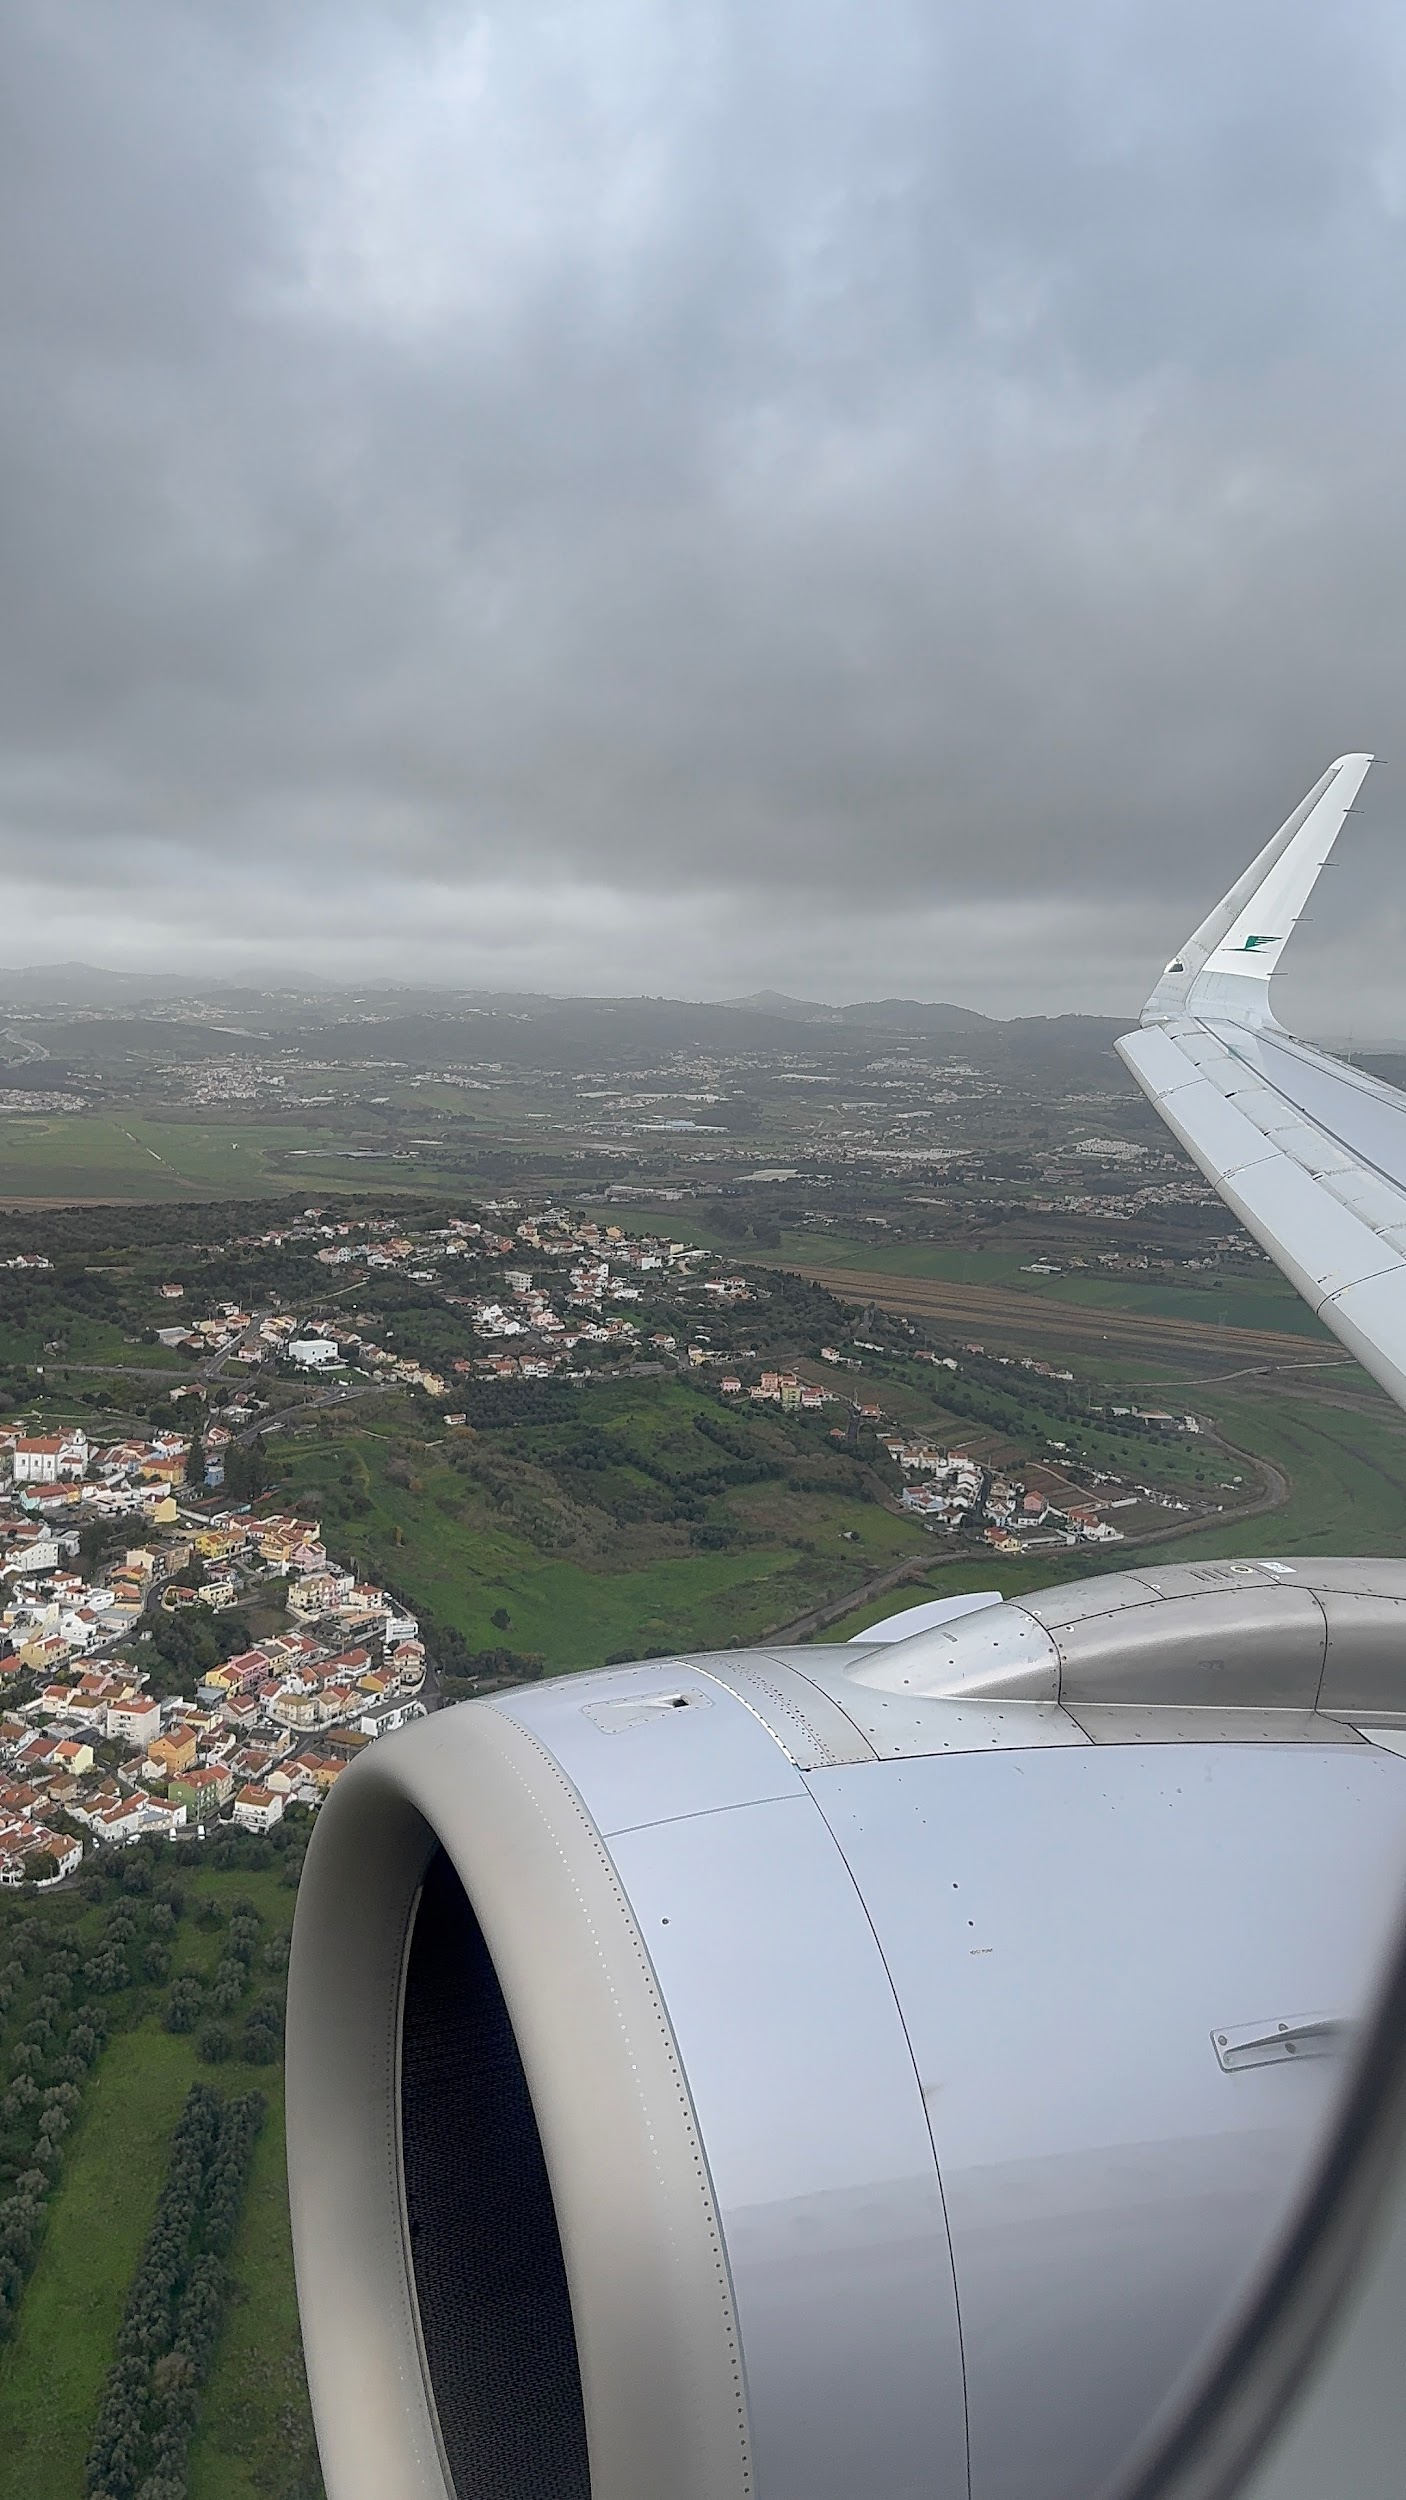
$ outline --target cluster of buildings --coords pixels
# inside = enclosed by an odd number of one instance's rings
[[[639,1349],[639,1322],[628,1313],[667,1277],[687,1278],[714,1255],[678,1241],[627,1236],[623,1228],[553,1210],[518,1223],[513,1234],[464,1218],[409,1236],[378,1219],[328,1223],[310,1208],[304,1225],[259,1238],[261,1243],[316,1238],[315,1262],[332,1270],[394,1271],[417,1283],[455,1285],[446,1262],[488,1258],[505,1261],[500,1280],[476,1292],[445,1291],[445,1305],[464,1314],[483,1351],[455,1359],[446,1372],[382,1341],[389,1331],[369,1334],[366,1315],[314,1313],[300,1321],[285,1314],[254,1319],[224,1307],[195,1331],[157,1331],[168,1344],[215,1345],[215,1330],[243,1326],[227,1343],[246,1364],[277,1358],[312,1375],[351,1366],[372,1379],[421,1389],[437,1399],[451,1395],[454,1375],[543,1379],[572,1364],[581,1348]],[[731,1274],[706,1279],[702,1291],[721,1308],[751,1297],[746,1278]]]
[[[18,1884],[33,1863],[53,1859],[55,1881],[79,1863],[84,1848],[203,1829],[222,1816],[251,1831],[267,1831],[293,1801],[314,1808],[361,1747],[423,1712],[426,1663],[417,1620],[386,1592],[329,1558],[316,1523],[292,1512],[213,1512],[179,1505],[160,1474],[161,1501],[146,1505],[139,1541],[89,1569],[80,1555],[92,1451],[77,1434],[55,1449],[9,1434],[10,1498],[0,1497],[0,1884]],[[273,1581],[286,1586],[288,1626],[207,1670],[195,1694],[161,1697],[135,1636],[167,1614],[198,1604],[219,1611]]]
[[[519,1224],[513,1241],[500,1240],[490,1246],[514,1258],[504,1270],[500,1289],[454,1298],[485,1347],[481,1356],[456,1359],[451,1368],[459,1376],[538,1379],[579,1368],[579,1350],[609,1346],[633,1353],[641,1351],[639,1322],[628,1311],[669,1280],[689,1279],[713,1255],[678,1241],[627,1236],[622,1228],[554,1211]],[[745,1279],[731,1276],[707,1281],[703,1289],[722,1305],[750,1298]],[[656,1355],[676,1352],[677,1338],[656,1333],[647,1350]],[[712,1359],[707,1345],[689,1348],[690,1363]]]
[[[155,1329],[156,1341],[171,1349],[185,1350],[204,1359],[229,1354],[253,1367],[265,1359],[283,1323],[268,1319],[257,1325],[252,1314],[225,1300],[204,1318],[174,1322]],[[166,1283],[157,1288],[161,1301],[173,1303],[184,1298],[185,1287],[178,1283]]]
[[[292,1365],[312,1373],[324,1374],[342,1367],[350,1360],[377,1382],[392,1382],[421,1390],[437,1399],[448,1395],[448,1383],[437,1369],[413,1358],[396,1354],[354,1328],[337,1327],[335,1334],[330,1322],[314,1320],[305,1336],[291,1335],[284,1349]]]
[[[836,1400],[836,1392],[809,1382],[792,1371],[763,1370],[757,1383],[750,1387],[748,1394],[754,1403],[776,1405],[784,1412],[804,1412],[819,1411]],[[743,1382],[739,1376],[728,1374],[721,1379],[720,1388],[725,1396],[736,1396],[742,1392]]]
[[[1074,1544],[1078,1542],[1105,1543],[1121,1541],[1121,1532],[1101,1517],[1102,1505],[1084,1501],[1058,1506],[1045,1486],[986,1468],[966,1450],[942,1448],[925,1441],[887,1435],[882,1445],[905,1475],[916,1475],[921,1481],[904,1487],[901,1498],[904,1509],[933,1527],[979,1529],[994,1551],[1020,1552],[1029,1542]]]
[[[155,1330],[159,1343],[206,1358],[225,1356],[248,1368],[285,1364],[296,1370],[318,1373],[339,1369],[349,1360],[374,1379],[420,1388],[439,1398],[447,1394],[447,1383],[435,1369],[380,1345],[360,1329],[321,1317],[302,1322],[291,1312],[248,1313],[227,1302],[219,1304],[210,1317]],[[411,1254],[415,1245],[393,1242],[383,1254],[379,1245],[370,1245],[374,1262],[383,1266],[395,1263],[390,1250]],[[182,1286],[159,1288],[163,1295],[181,1294]]]
[[[77,1426],[31,1433],[19,1428],[0,1429],[0,1576],[23,1565],[32,1548],[43,1548],[51,1541],[50,1522],[66,1521],[73,1535],[88,1518],[139,1517],[163,1526],[175,1519],[174,1493],[185,1481],[191,1440],[184,1431],[156,1428],[146,1436],[97,1440]],[[203,1428],[206,1463],[217,1482],[231,1434],[230,1424],[213,1422]]]

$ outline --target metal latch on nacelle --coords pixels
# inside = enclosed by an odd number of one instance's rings
[[[1314,2015],[1218,2030],[1210,2035],[1219,2064],[1227,2074],[1266,2064],[1333,2053],[1344,2045],[1349,2027],[1341,2018]]]

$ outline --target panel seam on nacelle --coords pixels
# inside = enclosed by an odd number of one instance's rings
[[[965,2477],[967,2500],[972,2500],[970,2406],[961,2292],[945,2189],[929,2109],[910,2029],[886,1953],[867,1902],[847,1854],[806,1775],[802,1773],[813,1806],[827,1832],[857,1900],[885,1976],[910,2061],[925,2133],[928,2141],[945,2235],[951,2276],[959,2365],[962,2379],[963,2429],[966,2462]]]
[[[696,1667],[696,1671],[715,1684],[740,1704],[778,1747],[792,1767],[799,1770],[797,1759],[777,1730],[773,1728],[751,1702],[731,1684],[704,1667]],[[779,1711],[784,1715],[799,1715],[794,1713],[788,1714],[782,1697],[773,1685],[770,1689]],[[818,1736],[815,1740],[816,1749],[822,1752],[828,1761],[833,1758]]]
[[[687,1808],[676,1813],[653,1815],[638,1823],[599,1826],[605,1843],[645,1830],[664,1829],[673,1825],[705,1820],[732,1813],[750,1811],[754,1806],[794,1802],[796,1791],[788,1789],[774,1794],[726,1800],[717,1805]],[[840,1765],[828,1765],[823,1767],[851,1767]]]

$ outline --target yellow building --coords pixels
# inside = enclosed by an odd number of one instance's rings
[[[195,1734],[189,1730],[173,1729],[152,1742],[147,1749],[146,1766],[149,1772],[160,1778],[169,1780],[189,1770],[195,1764],[197,1748]]]
[[[223,1560],[242,1550],[248,1542],[247,1531],[231,1526],[209,1526],[196,1531],[193,1541],[196,1552],[205,1560]]]

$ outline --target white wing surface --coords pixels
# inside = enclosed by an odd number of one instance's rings
[[[1406,1095],[1290,1035],[1271,1014],[1271,977],[1371,764],[1371,756],[1349,755],[1338,759],[1168,966],[1143,1011],[1141,1029],[1116,1043],[1119,1054],[1167,1124],[1226,1202],[1322,1319],[1400,1405],[1406,1406]]]

